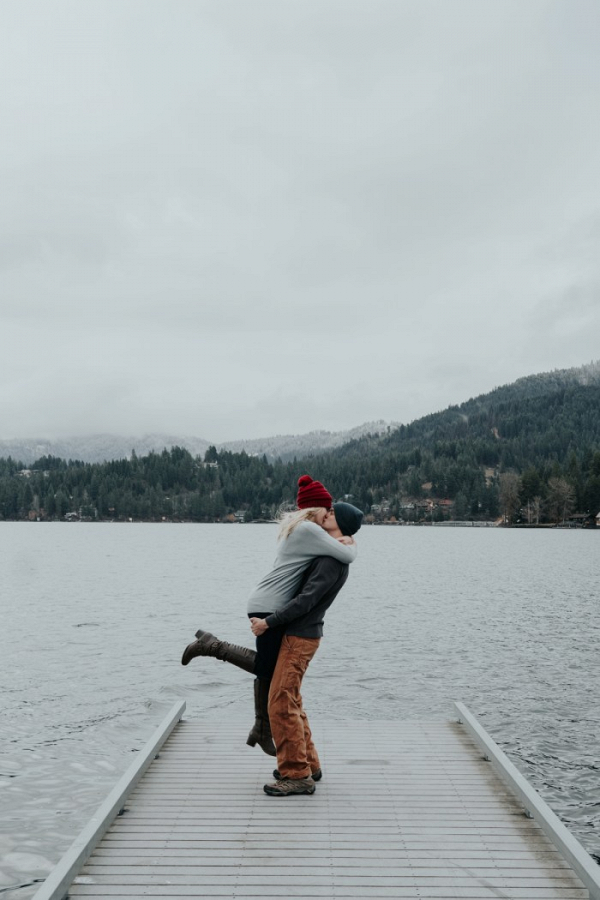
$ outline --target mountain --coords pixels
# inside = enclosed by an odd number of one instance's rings
[[[322,452],[340,447],[349,442],[368,435],[378,435],[385,433],[396,427],[398,423],[389,423],[379,420],[361,425],[347,431],[331,432],[323,430],[313,431],[303,435],[279,435],[267,438],[226,442],[217,446],[218,450],[222,449],[234,452],[240,452],[244,451],[250,455],[259,456],[266,455],[269,461],[280,459],[285,462],[297,458],[308,457]]]
[[[315,459],[311,467],[335,494],[350,493],[364,505],[381,504],[385,498],[391,510],[400,510],[403,500],[451,500],[464,516],[476,518],[484,512],[493,518],[503,507],[502,491],[512,483],[515,506],[537,500],[548,504],[560,487],[569,498],[568,507],[594,515],[600,510],[600,361],[583,366],[525,377],[515,382],[400,427],[384,435],[362,438],[338,448],[334,458],[325,454]]]
[[[501,513],[505,521],[559,522],[576,513],[590,524],[600,510],[600,362],[582,367],[530,376],[399,427],[360,434],[332,449],[336,436],[322,431],[306,437],[311,452],[318,442],[327,448],[289,461],[264,459],[270,444],[246,442],[251,454],[221,447],[211,451],[206,459],[181,446],[181,438],[169,452],[128,455],[102,463],[68,462],[54,454],[41,456],[37,465],[27,468],[12,459],[0,458],[0,519],[65,518],[204,521],[271,519],[282,504],[294,503],[298,475],[307,471],[325,484],[335,499],[347,497],[376,520],[394,518],[407,520],[496,519]],[[156,435],[161,451],[168,439]],[[279,451],[291,439],[280,437]],[[44,448],[39,443],[33,449],[36,455]]]
[[[70,437],[56,440],[28,439],[0,440],[0,458],[11,458],[28,465],[43,457],[51,456],[66,460],[76,460],[89,463],[95,463],[111,460],[129,458],[133,449],[140,456],[177,446],[185,447],[191,454],[203,456],[210,445],[208,441],[199,438],[175,436],[166,434],[148,434],[141,437],[129,437],[110,434],[98,434],[81,437]]]
[[[76,460],[91,463],[130,458],[133,449],[138,457],[176,447],[182,447],[195,456],[203,457],[211,442],[197,437],[155,433],[142,436],[122,436],[110,434],[100,434],[82,437],[71,437],[58,440],[28,439],[0,440],[0,458],[11,458],[28,466],[40,458],[51,456],[66,460]],[[395,426],[380,420],[359,426],[348,431],[333,432],[325,431],[315,431],[302,435],[280,435],[273,437],[225,442],[214,445],[220,450],[243,451],[253,456],[265,455],[272,461],[278,458],[285,460],[307,456],[336,447],[367,434],[380,434]]]
[[[528,376],[440,412],[431,414],[404,426],[380,420],[366,423],[346,431],[331,432],[320,430],[298,435],[279,435],[257,439],[244,439],[215,443],[199,437],[156,433],[139,436],[122,436],[111,434],[71,437],[57,440],[33,439],[0,440],[0,458],[10,458],[29,466],[38,459],[49,456],[91,463],[130,458],[133,449],[138,456],[182,446],[194,456],[203,457],[209,446],[238,453],[243,451],[252,456],[266,456],[270,462],[280,459],[284,462],[321,455],[335,449],[344,453],[355,451],[357,443],[361,451],[368,447],[370,452],[386,446],[406,449],[417,445],[426,446],[431,440],[454,439],[467,429],[472,437],[477,430],[477,423],[491,414],[499,417],[496,427],[503,426],[507,404],[534,402],[536,398],[547,397],[569,388],[600,385],[600,360],[580,367]]]
[[[375,439],[367,438],[346,445],[342,452],[351,453],[368,445],[371,452],[392,448],[406,452],[418,447],[422,450],[435,447],[440,441],[463,440],[470,444],[477,440],[485,441],[492,447],[491,456],[501,464],[504,449],[511,445],[513,453],[518,442],[525,454],[520,464],[527,464],[525,444],[535,435],[546,434],[549,457],[559,458],[566,443],[578,449],[585,443],[597,441],[600,436],[600,410],[596,406],[597,393],[600,386],[600,360],[580,367],[527,376],[442,411],[430,414],[407,425],[402,425]],[[584,416],[579,422],[578,411]]]
[[[488,445],[491,456],[500,467],[521,469],[534,462],[534,457],[562,460],[570,450],[580,451],[583,446],[597,443],[600,438],[600,409],[598,402],[600,387],[600,360],[580,367],[528,376],[435,414],[430,415],[398,429],[382,440],[382,446],[433,448],[441,441],[463,441],[472,448],[478,440]]]

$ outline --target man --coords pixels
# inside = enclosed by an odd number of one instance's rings
[[[330,557],[319,557],[310,565],[301,591],[281,609],[263,619],[254,617],[250,620],[253,633],[257,636],[264,634],[269,628],[286,627],[270,688],[268,712],[277,753],[276,782],[264,786],[264,792],[271,796],[284,796],[315,793],[315,781],[321,778],[320,763],[300,694],[302,680],[308,666],[317,651],[323,632],[324,615],[347,580],[349,566]],[[321,526],[334,538],[354,535],[361,526],[363,513],[351,504],[339,502],[334,504]]]

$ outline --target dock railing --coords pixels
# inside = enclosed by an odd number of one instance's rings
[[[463,724],[474,740],[484,751],[484,759],[489,760],[497,773],[522,803],[527,814],[533,818],[571,866],[589,891],[590,900],[600,900],[600,868],[566,827],[498,746],[464,704],[460,702],[453,702],[459,723]]]
[[[121,811],[128,796],[158,754],[160,749],[182,716],[186,706],[185,700],[174,705],[140,752],[135,761],[127,770],[102,804],[35,894],[32,900],[63,900],[72,882],[116,817]]]

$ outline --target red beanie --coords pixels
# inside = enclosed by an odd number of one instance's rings
[[[332,504],[332,497],[329,493],[319,481],[315,481],[308,475],[304,475],[299,478],[298,483],[297,505],[299,509],[318,507],[330,508]]]

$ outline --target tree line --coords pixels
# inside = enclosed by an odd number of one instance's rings
[[[369,435],[326,453],[287,462],[209,448],[202,459],[181,448],[95,464],[43,456],[29,468],[14,459],[0,459],[0,518],[7,520],[32,519],[63,519],[70,514],[83,519],[214,522],[236,517],[251,521],[274,518],[281,506],[294,504],[298,476],[306,471],[323,482],[336,499],[349,499],[375,520],[497,519],[501,515],[507,523],[538,524],[561,521],[576,513],[593,519],[600,510],[600,384],[583,384],[550,379],[544,384],[537,375],[529,385],[527,379],[381,435]]]

